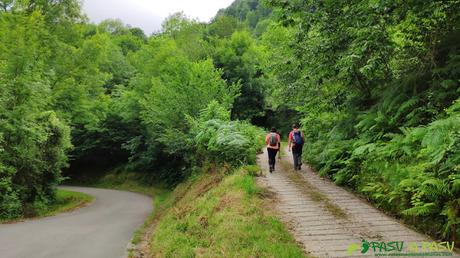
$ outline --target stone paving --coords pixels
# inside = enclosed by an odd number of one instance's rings
[[[380,242],[403,241],[406,246],[410,242],[415,242],[420,245],[424,242],[430,242],[434,240],[407,227],[397,220],[387,215],[375,208],[366,201],[358,197],[328,180],[320,177],[309,166],[304,166],[301,171],[293,171],[291,155],[285,150],[288,155],[283,156],[281,161],[277,159],[276,171],[268,174],[267,153],[262,153],[258,158],[259,164],[267,176],[259,178],[258,182],[274,192],[277,200],[275,205],[282,219],[287,225],[297,240],[311,256],[318,257],[376,257],[372,249],[365,254],[361,254],[361,240]],[[349,254],[348,249],[353,242],[358,245],[359,249]],[[460,257],[457,253],[450,257]],[[413,257],[428,257],[426,256],[409,256]]]

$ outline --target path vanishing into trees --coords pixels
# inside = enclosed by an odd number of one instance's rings
[[[63,213],[56,216],[40,219],[28,220],[20,223],[0,225],[0,258],[82,258],[117,258],[126,256],[126,249],[134,232],[146,219],[152,209],[152,202],[150,198],[139,194],[113,190],[78,187],[63,187],[69,190],[87,193],[95,197],[94,201],[87,206],[68,213]]]
[[[275,172],[259,178],[259,183],[275,193],[275,206],[280,215],[282,220],[286,223],[298,242],[302,244],[303,248],[314,257],[374,257],[374,253],[370,251],[362,255],[359,248],[350,255],[348,251],[349,245],[355,243],[361,247],[361,240],[384,242],[402,241],[406,244],[410,242],[430,242],[434,240],[407,227],[397,220],[383,213],[364,200],[356,196],[352,193],[336,185],[329,180],[321,177],[309,167],[304,165],[301,171],[294,171],[290,154],[286,148],[280,162],[277,156],[277,168]],[[264,171],[268,171],[268,163],[266,151],[258,156],[258,163]],[[460,257],[457,253],[450,257]]]

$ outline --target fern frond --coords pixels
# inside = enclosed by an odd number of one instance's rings
[[[437,209],[436,208],[436,204],[434,203],[424,203],[424,204],[419,206],[415,206],[411,208],[407,209],[402,212],[404,215],[413,216],[426,216],[435,213]]]
[[[448,195],[449,193],[448,185],[442,180],[438,178],[429,178],[431,179],[425,180],[422,184],[422,191],[427,195],[433,198],[438,199],[442,196],[444,195]]]

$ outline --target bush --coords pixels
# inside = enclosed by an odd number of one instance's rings
[[[2,176],[0,180],[0,214],[1,218],[12,218],[17,217],[23,213],[34,214],[47,207],[55,198],[55,188],[62,181],[61,170],[67,163],[66,151],[71,147],[70,140],[70,129],[60,121],[53,112],[44,112],[36,116],[29,117],[30,121],[24,120],[8,120],[0,125],[8,141],[2,141],[3,147],[0,153],[0,160],[4,161],[4,165],[0,165],[0,175]]]
[[[3,167],[0,163],[0,219],[11,219],[20,216],[21,212],[21,208],[22,206],[17,192],[13,190],[12,185],[12,177],[14,170],[10,168]]]
[[[202,113],[199,119],[193,122],[194,127],[192,131],[195,135],[195,142],[197,150],[197,160],[205,160],[221,164],[226,163],[236,166],[244,164],[254,164],[256,161],[256,154],[263,144],[263,133],[261,129],[251,125],[247,122],[237,121],[229,121],[229,111],[227,111],[216,103],[211,103]]]

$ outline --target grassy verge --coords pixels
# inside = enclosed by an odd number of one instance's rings
[[[304,253],[290,234],[282,222],[277,219],[268,207],[267,203],[274,200],[266,200],[266,191],[256,185],[253,174],[257,173],[258,167],[246,167],[233,172],[225,171],[206,173],[192,178],[179,186],[164,200],[158,211],[156,225],[150,241],[150,252],[153,257],[299,257],[305,257]]]
[[[57,191],[56,201],[46,209],[38,211],[37,216],[32,218],[37,218],[44,217],[53,216],[59,213],[71,211],[87,204],[93,200],[93,197],[87,194],[78,192],[71,191],[59,189]],[[20,218],[13,220],[0,220],[0,223],[12,223],[20,221],[25,218]]]
[[[42,217],[48,216],[52,216],[62,212],[67,212],[83,206],[95,199],[90,195],[83,193],[66,190],[58,189],[57,194],[57,199],[53,206],[52,204],[48,210],[40,212],[39,216]]]
[[[143,194],[152,197],[152,198],[158,195],[162,195],[163,193],[168,191],[165,187],[158,185],[152,185],[144,183],[139,179],[137,174],[132,172],[126,172],[116,173],[112,172],[114,173],[109,173],[102,177],[97,181],[85,185],[98,188],[102,188],[120,190],[134,192]]]

